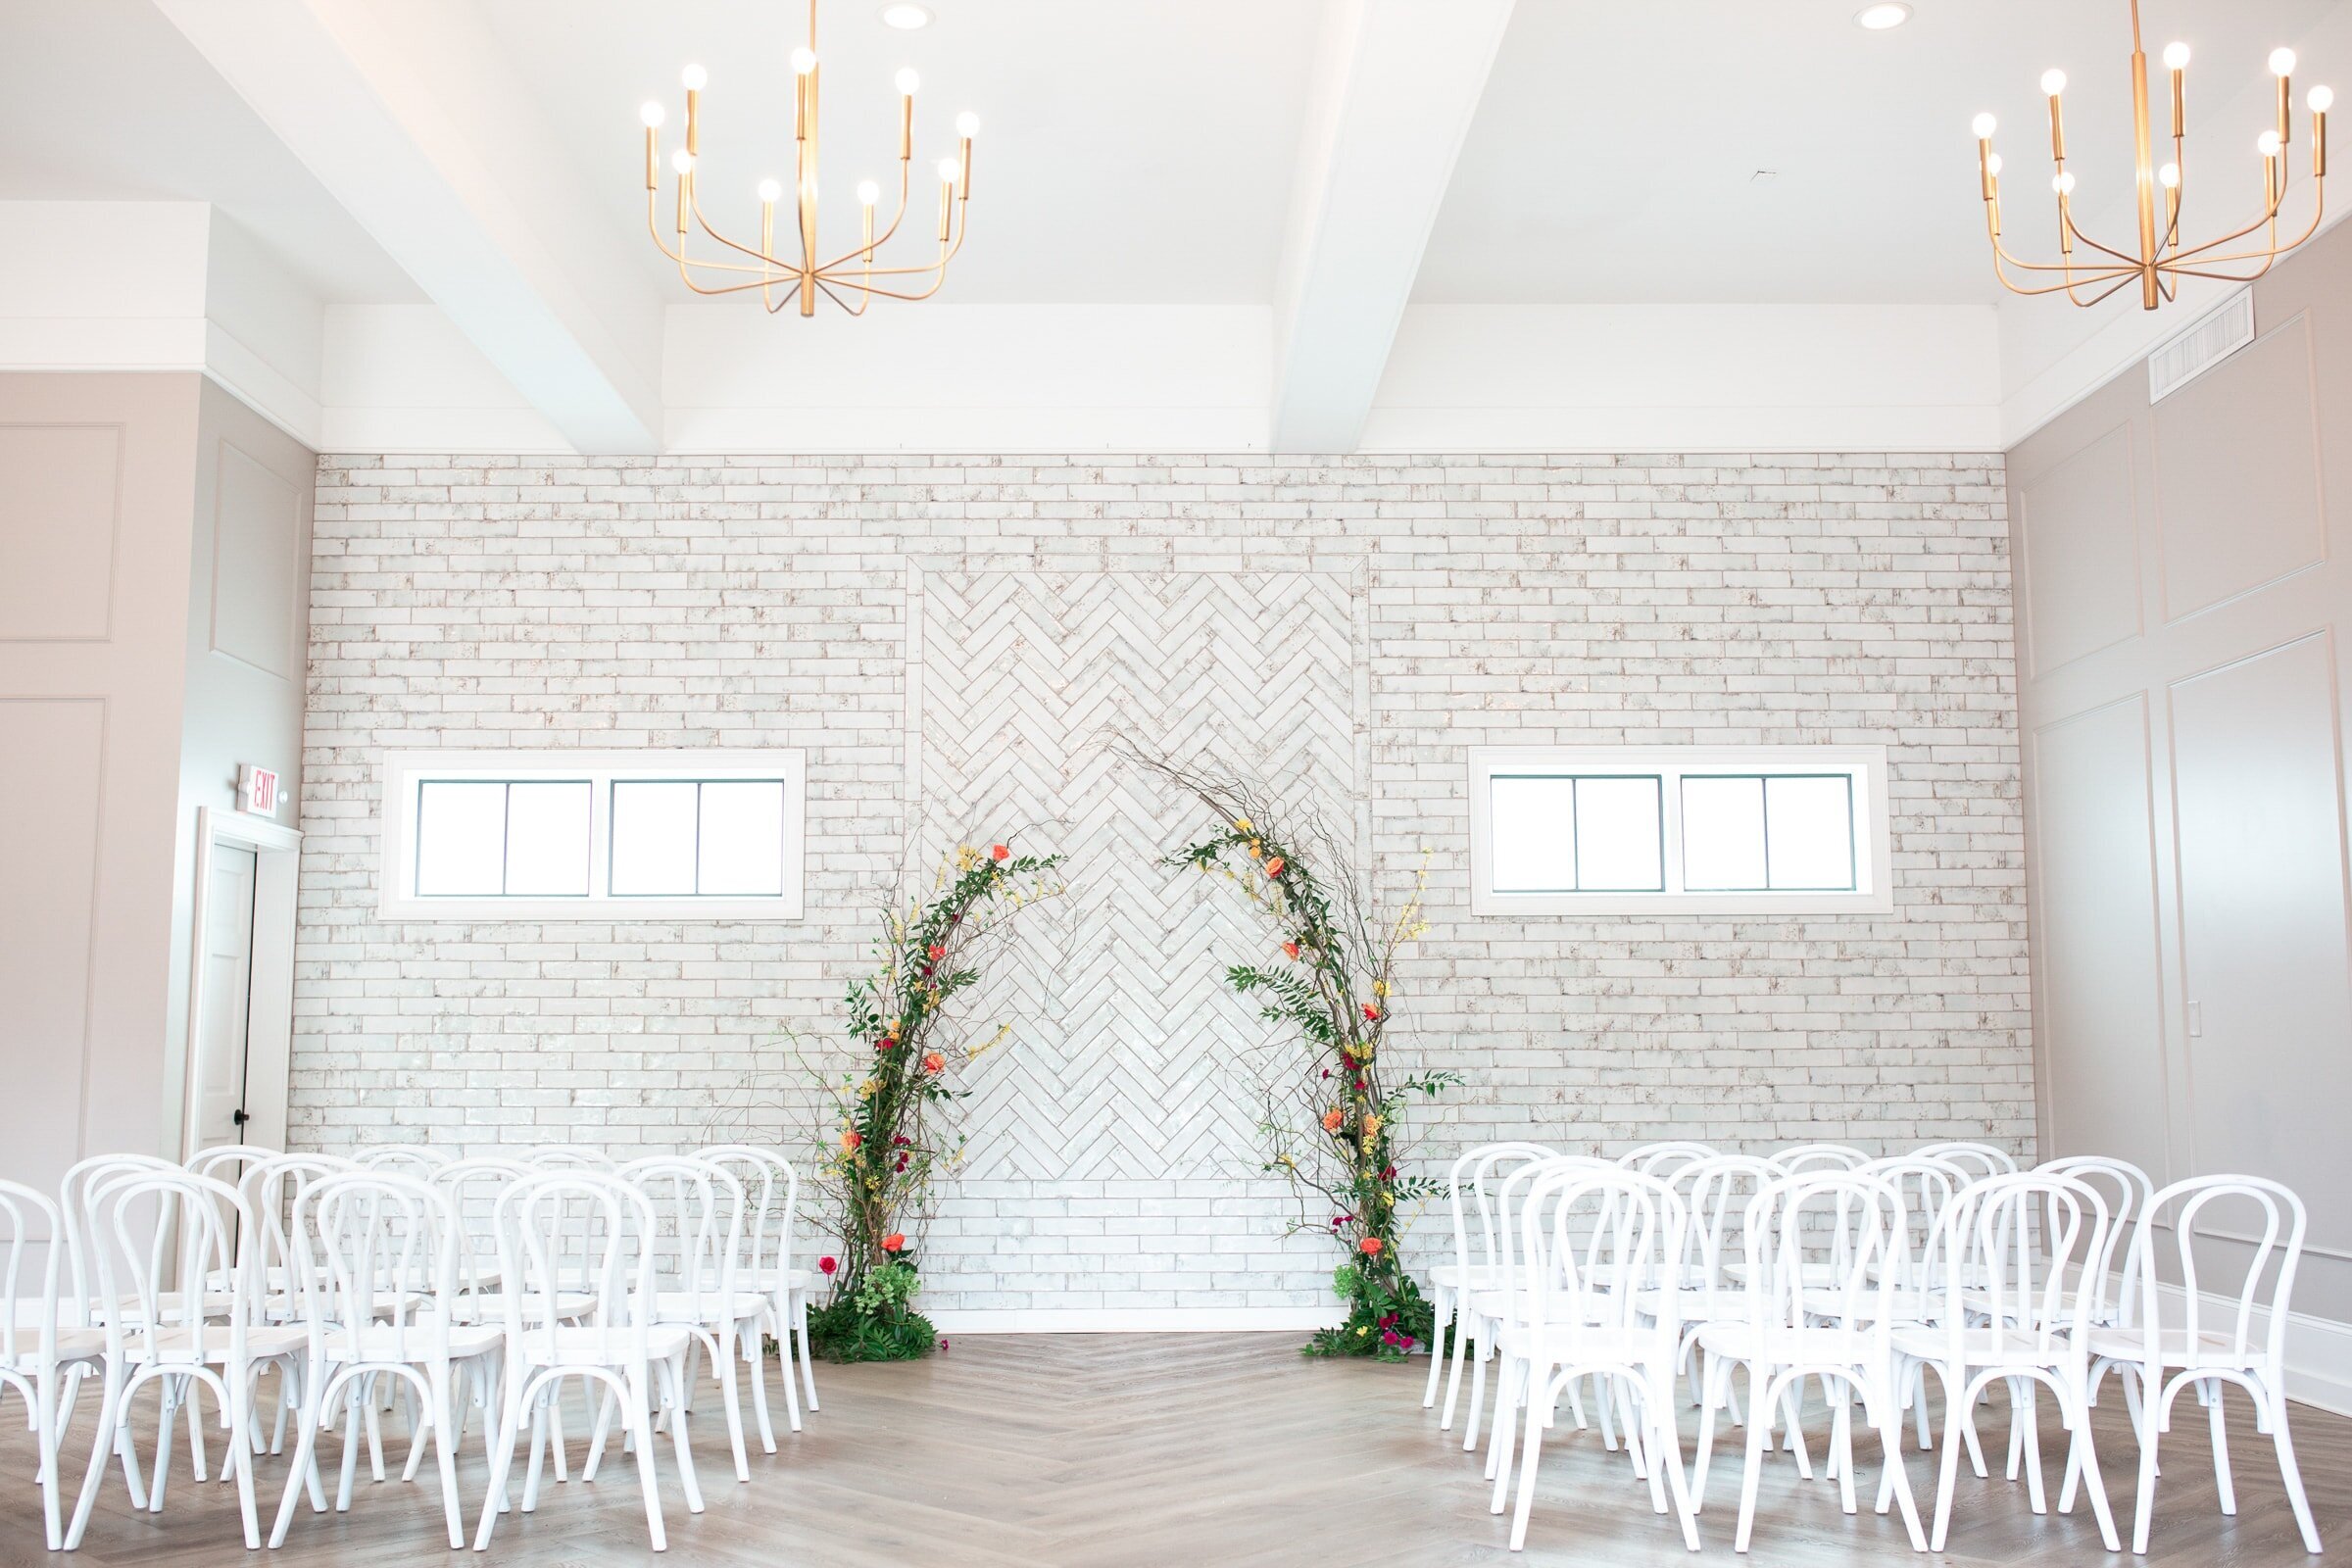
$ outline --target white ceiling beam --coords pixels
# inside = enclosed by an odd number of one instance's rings
[[[466,6],[440,0],[374,6],[352,0],[154,0],[160,9],[454,323],[568,442],[583,453],[657,451],[662,422],[659,392],[661,316],[623,235],[580,219],[605,207],[585,200],[561,149],[481,74],[499,59],[494,39]]]
[[[1276,452],[1328,453],[1352,451],[1359,439],[1447,185],[1513,8],[1513,0],[1344,0],[1332,10],[1313,82],[1276,289],[1271,445]]]

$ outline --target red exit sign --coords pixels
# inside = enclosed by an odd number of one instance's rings
[[[254,764],[240,764],[238,774],[238,810],[272,817],[279,808],[280,778],[276,772]]]

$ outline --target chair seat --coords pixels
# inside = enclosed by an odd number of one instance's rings
[[[1469,1309],[1476,1315],[1511,1325],[1534,1315],[1534,1303],[1531,1294],[1519,1292],[1515,1299],[1508,1298],[1498,1291],[1472,1294]],[[1549,1307],[1546,1320],[1557,1323],[1570,1324],[1577,1322],[1571,1298],[1554,1298]]]
[[[191,1365],[223,1363],[230,1348],[229,1330],[222,1326],[210,1326],[203,1331],[200,1349],[196,1333],[190,1329],[169,1328],[157,1331],[151,1336],[143,1332],[127,1336],[123,1343],[124,1359],[134,1365]],[[250,1327],[244,1332],[246,1358],[257,1361],[300,1354],[307,1346],[307,1334],[304,1330],[278,1327]]]
[[[1499,1339],[1506,1353],[1542,1363],[1602,1365],[1638,1365],[1654,1360],[1671,1362],[1674,1346],[1662,1340],[1657,1329],[1550,1323],[1536,1331],[1516,1323],[1505,1326]]]
[[[1502,1283],[1499,1265],[1476,1264],[1465,1266],[1455,1263],[1441,1263],[1430,1268],[1429,1277],[1433,1285],[1450,1290],[1461,1290],[1466,1280],[1468,1289],[1474,1292],[1498,1290]]]
[[[2026,1330],[2002,1327],[1974,1326],[1961,1329],[1956,1336],[1948,1326],[1896,1325],[1892,1331],[1892,1345],[1901,1354],[1928,1361],[1944,1362],[1957,1339],[1961,1360],[1967,1365],[2049,1365],[2068,1358],[2071,1353],[2062,1339],[2053,1343]]]
[[[101,1359],[105,1349],[105,1335],[101,1329],[61,1328],[56,1331],[54,1342],[55,1361],[61,1363]],[[32,1345],[31,1337],[20,1337],[20,1349],[13,1361],[0,1361],[0,1366],[28,1374],[36,1370],[39,1360],[37,1349],[26,1348]]]
[[[516,1343],[514,1350],[526,1365],[616,1365],[607,1356],[627,1350],[635,1335],[628,1329],[571,1328],[558,1327],[551,1336],[544,1330],[525,1332]],[[685,1349],[691,1339],[691,1331],[683,1326],[656,1324],[647,1331],[648,1355],[655,1360],[671,1358]]]
[[[2162,1365],[2168,1367],[2198,1367],[2219,1370],[2245,1370],[2266,1367],[2270,1360],[2265,1344],[2251,1339],[2240,1351],[2230,1335],[2201,1331],[2193,1341],[2184,1329],[2160,1330],[2156,1348]],[[2090,1356],[2145,1364],[2149,1339],[2144,1328],[2096,1328],[2085,1336],[2084,1345]]]
[[[1834,1328],[1773,1329],[1761,1337],[1753,1324],[1735,1320],[1708,1322],[1697,1327],[1696,1345],[1708,1354],[1739,1361],[1756,1360],[1768,1353],[1777,1360],[1837,1366],[1856,1363],[1865,1348],[1858,1336],[1847,1330]]]
[[[739,1286],[765,1294],[776,1291],[779,1271],[772,1266],[755,1270],[740,1270],[737,1276]],[[809,1269],[796,1267],[782,1271],[784,1285],[787,1290],[795,1293],[806,1292],[815,1287],[816,1277]]]
[[[460,1323],[499,1324],[504,1322],[507,1311],[507,1297],[502,1293],[483,1293],[461,1298],[452,1305],[453,1321]],[[596,1308],[596,1298],[587,1292],[558,1292],[555,1317],[560,1321],[585,1316]],[[521,1298],[518,1304],[520,1317],[526,1323],[544,1322],[547,1314],[548,1298],[543,1295],[531,1295]]]
[[[680,1290],[660,1290],[655,1295],[654,1316],[662,1323],[735,1324],[758,1318],[773,1304],[771,1296],[758,1292],[738,1291],[730,1301],[714,1289],[693,1294]]]
[[[330,1330],[323,1341],[326,1359],[331,1363],[389,1363],[417,1360],[429,1350],[433,1339],[430,1327],[412,1324],[397,1332],[390,1325],[377,1325],[362,1330],[356,1337],[342,1329]],[[464,1359],[499,1348],[503,1343],[503,1330],[487,1325],[453,1325],[448,1331],[447,1341],[451,1359]]]
[[[1887,1298],[1890,1321],[1898,1325],[1919,1325],[1940,1321],[1944,1308],[1944,1293],[1939,1290],[1897,1287]],[[1806,1314],[1827,1317],[1843,1316],[1847,1299],[1843,1290],[1815,1288],[1800,1291],[1800,1300]],[[1874,1322],[1881,1298],[1876,1288],[1858,1292],[1854,1301],[1858,1320]]]

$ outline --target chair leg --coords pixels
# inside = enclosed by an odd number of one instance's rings
[[[686,1393],[685,1364],[690,1350],[681,1352],[677,1360],[660,1363],[660,1375],[664,1379],[670,1430],[683,1490],[691,1513],[700,1514],[706,1508],[688,1439],[689,1420],[685,1405]]]
[[[1547,1402],[1535,1397],[1532,1386],[1526,1400],[1525,1450],[1510,1539],[1510,1548],[1515,1551],[1523,1549],[1537,1483],[1541,1446],[1544,1426],[1543,1405]]]
[[[1441,1432],[1451,1431],[1463,1366],[1474,1332],[1474,1323],[1466,1301],[1456,1309],[1445,1402],[1441,1422]]]
[[[553,1397],[561,1386],[561,1380],[552,1380],[531,1403],[530,1448],[520,1505],[521,1511],[526,1514],[535,1511],[547,1449],[546,1439]]]
[[[653,1451],[653,1438],[645,1382],[646,1370],[638,1367],[630,1375],[631,1388],[625,1417],[634,1447],[652,1549],[658,1552],[666,1550],[666,1539]]]
[[[1653,1476],[1660,1467],[1665,1470],[1673,1510],[1681,1526],[1688,1550],[1700,1550],[1695,1522],[1695,1507],[1684,1468],[1675,1405],[1676,1373],[1670,1366],[1661,1379],[1654,1376],[1648,1405],[1654,1422],[1648,1442]]]
[[[1964,1442],[1963,1433],[1970,1430],[1967,1411],[1970,1399],[1960,1373],[1947,1365],[1940,1369],[1939,1379],[1944,1390],[1945,1405],[1945,1424],[1942,1452],[1939,1465],[1935,1523],[1930,1540],[1930,1549],[1940,1554],[1945,1548],[1957,1480],[1958,1461]]]
[[[2038,1406],[2039,1385],[2036,1379],[2023,1378],[2017,1380],[2023,1391],[2022,1419],[2013,1405],[2013,1445],[2022,1448],[2031,1508],[2037,1515],[2046,1514],[2047,1508],[2038,1437]]]
[[[1836,1466],[1841,1509],[1846,1515],[1853,1515],[1858,1510],[1854,1485],[1851,1441],[1851,1398],[1838,1398],[1834,1405],[1831,1461]]]
[[[707,1347],[718,1379],[737,1479],[739,1483],[748,1483],[750,1478],[741,1404],[741,1396],[735,1357],[726,1342],[732,1340],[733,1334],[729,1332],[717,1337]]]
[[[2210,1382],[2211,1395],[2208,1404],[2209,1426],[2218,1497],[2222,1513],[2226,1516],[2234,1516],[2236,1509],[2231,1469],[2228,1449],[2224,1403],[2225,1380],[2215,1379]]]
[[[1506,1355],[1497,1367],[1494,1430],[1490,1441],[1486,1474],[1494,1482],[1490,1512],[1500,1515],[1508,1502],[1519,1393],[1514,1361]]]
[[[1751,1419],[1747,1426],[1740,1499],[1734,1550],[1743,1554],[1749,1550],[1765,1449],[1769,1437],[1769,1423],[1762,1414],[1770,1408],[1769,1389],[1759,1389],[1754,1383],[1755,1371],[1751,1371],[1750,1407]]]
[[[776,1450],[771,1411],[764,1384],[765,1357],[762,1344],[763,1334],[760,1323],[740,1327],[737,1337],[744,1358],[748,1364],[753,1407],[763,1452],[772,1455]]]
[[[293,1463],[268,1544],[272,1550],[282,1545],[307,1479],[316,1482],[316,1440],[319,1425],[306,1410],[298,1425],[297,1446]]]
[[[795,1374],[792,1331],[789,1314],[772,1314],[772,1323],[776,1331],[779,1381],[783,1389],[789,1429],[796,1434],[804,1430],[798,1379]],[[764,1346],[760,1351],[764,1360]]]
[[[604,1387],[602,1392],[587,1452],[581,1468],[581,1480],[585,1484],[594,1480],[601,1465],[618,1396],[610,1387]]]
[[[1433,1290],[1433,1339],[1428,1348],[1431,1364],[1425,1385],[1422,1408],[1427,1409],[1435,1405],[1444,1357],[1443,1350],[1450,1319],[1451,1292],[1445,1286],[1435,1286]]]
[[[442,1494],[445,1518],[451,1549],[463,1549],[466,1544],[459,1498],[455,1452],[456,1441],[452,1431],[454,1403],[450,1366],[445,1362],[433,1368],[429,1418],[433,1446]]]
[[[121,1438],[120,1407],[122,1396],[118,1381],[110,1372],[107,1376],[101,1401],[97,1429],[93,1438],[90,1457],[73,1518],[64,1542],[64,1550],[78,1549],[107,1469],[109,1456]]]
[[[2106,1549],[2111,1552],[2119,1551],[2121,1546],[2101,1475],[2098,1469],[2087,1405],[2078,1400],[2069,1400],[2061,1394],[2061,1416],[2070,1420],[2073,1436],[2073,1447],[2080,1457],[2079,1465]]]
[[[1701,1350],[1698,1362],[1706,1382],[1702,1395],[1699,1432],[1689,1491],[1690,1510],[1694,1513],[1703,1508],[1706,1480],[1713,1446],[1717,1409],[1724,1401],[1732,1372],[1733,1363]]]
[[[1885,1513],[1889,1491],[1904,1523],[1914,1550],[1924,1552],[1929,1548],[1901,1451],[1901,1423],[1898,1415],[1880,1428],[1884,1469],[1878,1512]]]
[[[1493,1357],[1493,1352],[1487,1344],[1481,1343],[1473,1362],[1471,1388],[1462,1446],[1465,1452],[1476,1449],[1479,1429],[1484,1406],[1487,1364]]]
[[[485,1419],[485,1442],[489,1448],[490,1470],[483,1508],[473,1546],[476,1553],[487,1549],[498,1515],[506,1503],[508,1479],[521,1416],[521,1382],[526,1369],[516,1366],[510,1367],[506,1390],[496,1421]]]
[[[820,1410],[813,1371],[813,1350],[807,1326],[807,1301],[805,1297],[794,1297],[794,1324],[798,1332],[801,1365],[807,1408],[812,1414]]]
[[[2288,1431],[2287,1402],[2283,1395],[2274,1388],[2269,1392],[2272,1436],[2285,1490],[2307,1551],[2317,1555],[2322,1546]]]
[[[52,1551],[61,1550],[63,1538],[60,1499],[60,1478],[57,1461],[61,1435],[58,1429],[57,1395],[52,1377],[44,1373],[35,1392],[34,1419],[42,1498],[45,1544]]]

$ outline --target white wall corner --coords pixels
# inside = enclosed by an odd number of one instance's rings
[[[321,435],[318,451],[339,453],[475,453],[568,454],[576,450],[553,421],[521,395],[469,337],[434,303],[330,303],[323,312],[320,384]]]
[[[204,368],[217,382],[306,446],[318,451],[321,436],[320,383],[325,307],[243,228],[215,208],[210,215],[206,263]]]

